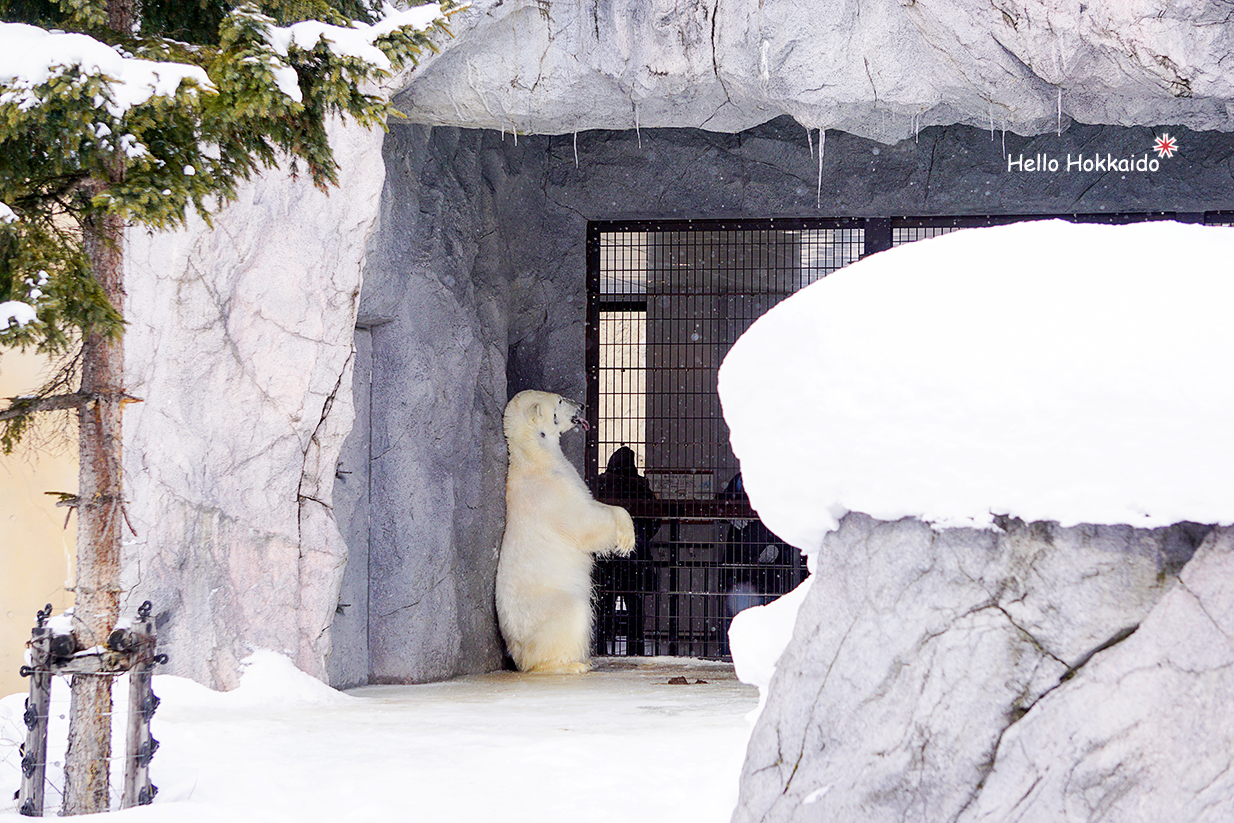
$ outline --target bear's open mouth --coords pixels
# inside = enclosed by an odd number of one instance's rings
[[[582,414],[581,410],[570,419],[574,424],[584,432],[590,431],[591,427],[587,420],[581,416]]]

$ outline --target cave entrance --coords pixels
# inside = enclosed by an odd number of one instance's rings
[[[1205,219],[1205,215],[1137,214],[662,221],[595,221],[588,224],[587,407],[591,425],[585,452],[586,479],[599,500],[627,508],[635,519],[638,547],[631,559],[600,560],[595,571],[596,613],[595,653],[604,656],[684,656],[718,660],[729,657],[727,630],[733,614],[791,591],[807,574],[799,552],[762,525],[745,495],[716,388],[719,364],[738,337],[759,317],[788,296],[867,254],[963,228],[1055,217],[1087,222],[1123,223],[1154,219]],[[1205,222],[1217,223],[1226,218],[1211,212]]]

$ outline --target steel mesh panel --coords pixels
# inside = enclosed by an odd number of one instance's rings
[[[958,229],[958,226],[914,226],[912,227],[893,227],[892,244],[897,246],[950,233]]]
[[[600,561],[596,571],[597,653],[611,655],[671,654],[710,658],[727,657],[727,626],[734,612],[790,591],[806,574],[799,555],[760,524],[737,485],[738,463],[730,448],[716,389],[717,369],[728,349],[755,320],[784,298],[862,256],[863,229],[836,225],[778,227],[765,223],[720,225],[649,224],[600,232],[596,238],[593,323],[595,425],[592,476],[600,475],[598,497],[628,507],[639,525],[640,545],[633,559]],[[609,463],[622,448],[642,480],[637,486],[616,484]]]

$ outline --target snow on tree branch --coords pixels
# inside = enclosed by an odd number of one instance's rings
[[[35,90],[58,75],[83,85],[89,76],[109,77],[111,98],[95,98],[96,107],[105,107],[113,117],[120,118],[131,108],[145,103],[155,96],[174,97],[183,82],[189,81],[201,90],[216,90],[203,68],[189,64],[136,58],[85,34],[49,31],[22,23],[0,23],[0,104],[16,103],[23,112],[41,104],[42,98]],[[322,42],[334,56],[355,59],[383,73],[392,69],[391,59],[375,44],[403,29],[422,33],[443,24],[446,16],[438,2],[401,10],[386,3],[376,24],[354,21],[350,27],[310,20],[283,27],[276,26],[274,20],[251,7],[233,12],[266,29],[264,38],[277,58],[287,58],[292,47],[309,52]],[[303,101],[295,69],[287,61],[275,59],[266,63],[280,91],[298,103]]]
[[[111,99],[95,98],[96,106],[105,106],[113,117],[120,118],[132,107],[142,105],[155,96],[174,97],[183,81],[189,80],[201,89],[213,90],[213,85],[203,68],[186,64],[146,60],[124,55],[120,51],[87,35],[78,33],[50,32],[37,27],[18,23],[1,23],[0,28],[0,85],[7,88],[0,96],[0,105],[16,102],[23,112],[38,105],[43,101],[34,90],[58,76],[84,84],[91,76],[107,76],[110,80]]]
[[[36,320],[36,313],[34,308],[26,303],[18,301],[5,301],[0,303],[0,331],[14,325],[23,326]]]
[[[336,167],[326,130],[327,118],[341,115],[367,126],[383,126],[392,106],[386,97],[371,92],[372,83],[436,48],[431,35],[450,34],[445,22],[456,6],[446,1],[400,10],[386,2],[366,21],[352,21],[324,6],[325,20],[266,16],[254,2],[224,9],[223,18],[188,42],[180,29],[141,31],[128,26],[116,31],[117,46],[105,31],[67,32],[19,23],[0,23],[0,229],[0,346],[31,345],[58,352],[92,328],[119,336],[124,325],[119,312],[99,287],[81,237],[106,215],[161,230],[182,223],[190,206],[203,217],[235,195],[236,182],[282,162],[306,170],[321,189],[336,181]]]
[[[355,59],[371,65],[381,72],[389,72],[393,65],[384,52],[375,45],[380,38],[388,36],[402,28],[423,32],[440,24],[445,18],[440,4],[434,3],[401,10],[387,3],[383,7],[381,18],[372,25],[355,20],[350,28],[313,20],[308,20],[285,27],[276,27],[272,18],[253,11],[248,15],[253,21],[266,26],[265,39],[279,57],[286,58],[292,46],[309,52],[322,42],[334,56]],[[296,73],[290,65],[269,66],[278,88],[292,100],[302,102],[302,96]]]

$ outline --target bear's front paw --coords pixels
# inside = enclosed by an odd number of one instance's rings
[[[632,518],[625,509],[615,507],[614,515],[617,522],[616,532],[617,536],[617,542],[615,553],[623,556],[631,554],[635,550],[636,540]]]

